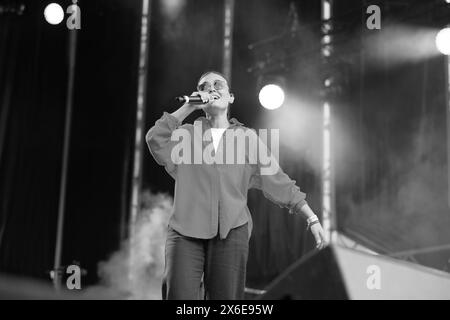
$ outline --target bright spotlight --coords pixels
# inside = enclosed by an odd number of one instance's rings
[[[443,54],[448,55],[450,55],[450,26],[439,31],[437,35],[435,40],[437,49]]]
[[[285,98],[285,95],[283,90],[280,86],[273,84],[270,84],[266,85],[260,90],[259,95],[259,100],[261,104],[264,108],[272,110],[275,109],[279,108],[283,103]]]
[[[64,12],[62,8],[59,4],[55,3],[51,3],[46,6],[46,7],[44,11],[44,16],[46,20],[49,24],[55,25],[60,24],[64,17]]]
[[[162,10],[165,15],[170,19],[176,19],[179,15],[186,4],[186,0],[163,0],[165,1],[161,1]]]

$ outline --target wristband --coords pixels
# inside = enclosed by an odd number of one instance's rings
[[[310,224],[315,221],[319,221],[318,217],[316,216],[318,215],[313,215],[308,218],[307,219],[307,223]]]
[[[310,229],[312,225],[321,223],[317,220],[313,221],[312,223],[308,224],[307,229]]]
[[[312,216],[307,219],[307,230],[310,229],[311,226],[315,224],[320,223],[320,222],[317,216],[315,215]]]

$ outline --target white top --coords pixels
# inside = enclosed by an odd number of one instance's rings
[[[213,143],[213,145],[216,153],[220,142],[220,140],[223,134],[226,129],[227,128],[211,128],[211,132]]]

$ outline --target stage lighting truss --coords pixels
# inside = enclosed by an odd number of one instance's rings
[[[255,63],[247,69],[248,72],[254,74],[258,77],[263,74],[267,74],[277,72],[287,72],[290,68],[289,60],[293,59],[298,51],[300,43],[300,30],[297,12],[295,5],[291,3],[284,30],[281,34],[273,36],[267,39],[248,45],[248,49],[253,53]]]
[[[345,39],[349,39],[346,31],[350,26],[354,25],[355,21],[347,22],[342,22],[338,25],[331,19],[320,21],[316,28],[310,25],[300,27],[296,7],[291,2],[291,4],[284,31],[280,34],[249,45],[248,47],[254,57],[254,63],[246,70],[253,74],[260,83],[262,78],[275,74],[289,76],[295,68],[305,65],[318,64],[324,66],[325,69],[333,67],[334,72],[337,68],[332,65],[341,65],[343,60],[346,63],[352,63],[356,54],[353,52],[338,52],[336,42],[346,43]],[[321,43],[311,46],[310,42],[307,43],[302,40],[302,32],[307,29],[322,33]],[[318,55],[325,59],[318,59]],[[261,88],[258,84],[258,93]],[[323,67],[318,66],[319,69]]]

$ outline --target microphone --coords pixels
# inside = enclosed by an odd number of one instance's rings
[[[214,97],[210,97],[208,101],[204,102],[200,96],[188,96],[184,95],[186,96],[179,96],[175,98],[177,101],[186,103],[195,104],[206,104],[216,99]]]

